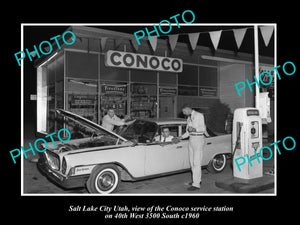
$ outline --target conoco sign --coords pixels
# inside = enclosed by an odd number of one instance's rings
[[[154,70],[154,71],[177,72],[175,73],[182,72],[183,68],[183,63],[182,59],[165,57],[156,56],[143,54],[136,54],[134,53],[108,50],[105,56],[105,65],[107,66],[114,67],[118,67],[132,69]]]

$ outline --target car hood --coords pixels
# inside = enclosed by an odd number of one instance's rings
[[[79,123],[86,127],[104,131],[105,132],[118,138],[119,138],[124,141],[128,141],[127,139],[113,132],[106,129],[98,124],[87,119],[83,117],[68,111],[61,109],[57,109],[56,112],[61,115],[66,117]]]
[[[55,153],[67,152],[72,150],[86,148],[93,147],[93,145],[97,145],[97,138],[85,137],[87,138],[73,139],[72,139],[67,142],[55,141],[54,145],[53,142],[48,142],[47,145],[47,149]],[[101,132],[108,135],[106,136],[113,136],[121,140],[125,143],[132,143],[125,138],[115,133],[104,128],[96,123],[93,122],[83,117],[68,111],[60,109],[57,109],[56,112],[60,115],[66,118],[81,124],[83,126],[87,128],[91,128],[95,130],[96,131],[103,131]],[[99,149],[103,148],[107,148],[109,146],[100,146]],[[42,143],[42,147],[44,148],[46,147],[44,143]]]

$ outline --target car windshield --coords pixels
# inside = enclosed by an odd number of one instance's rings
[[[143,143],[150,143],[153,139],[158,129],[158,127],[156,123],[148,121],[140,120],[136,120],[134,123],[124,128],[118,132],[118,134],[127,139],[134,142]]]

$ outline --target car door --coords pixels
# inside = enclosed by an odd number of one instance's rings
[[[163,173],[171,172],[184,169],[185,163],[187,156],[187,145],[186,141],[175,142],[174,140],[169,142],[159,142],[153,143],[147,146],[145,153],[145,171],[146,175],[151,175]],[[166,124],[159,127],[159,135],[161,135],[161,130],[165,128],[169,128],[170,135],[176,138],[181,135],[181,125],[177,124],[167,125]],[[161,138],[158,140],[162,140]]]
[[[145,175],[151,175],[170,172],[184,169],[184,159],[186,154],[186,143],[182,142],[176,143],[169,142],[167,143],[163,143],[151,144],[145,147]]]
[[[215,155],[222,154],[227,154],[231,152],[231,135],[218,135],[218,136],[210,134],[206,139],[205,137],[205,144],[203,156],[202,160],[202,164],[203,166],[208,164],[210,160],[212,160]]]
[[[205,138],[203,153],[201,165],[204,166],[208,164],[212,157],[214,149],[215,144],[215,140],[214,137],[211,137],[209,136]]]

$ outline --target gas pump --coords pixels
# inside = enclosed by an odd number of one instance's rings
[[[239,108],[234,111],[233,125],[232,138],[233,172],[233,176],[238,178],[249,179],[261,177],[263,176],[263,160],[259,154],[259,150],[263,147],[262,144],[262,120],[259,113],[259,110],[255,108]],[[238,168],[237,164],[235,159],[240,160],[245,160],[242,165]]]

